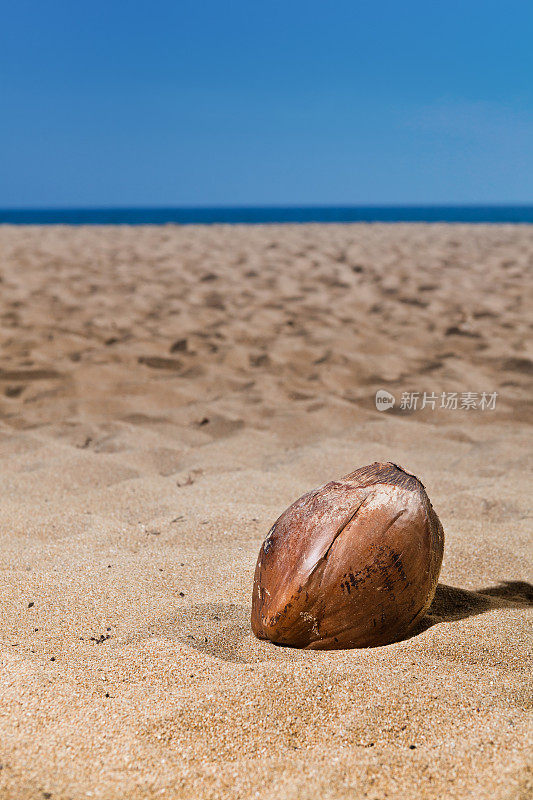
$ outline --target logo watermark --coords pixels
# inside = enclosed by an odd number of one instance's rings
[[[376,406],[377,410],[382,411],[387,410],[395,406],[395,397],[389,392],[385,390],[381,389],[376,392],[375,401]]]
[[[398,406],[400,410],[410,411],[421,410],[428,408],[432,410],[440,409],[451,410],[467,410],[490,411],[495,409],[498,393],[494,392],[417,392],[402,392]],[[375,403],[377,411],[385,411],[394,407],[396,403],[396,397],[386,390],[381,389],[376,392]]]

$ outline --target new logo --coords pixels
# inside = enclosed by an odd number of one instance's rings
[[[381,389],[376,392],[375,399],[375,403],[377,411],[384,411],[394,407],[395,403],[395,398],[392,394],[385,390]]]

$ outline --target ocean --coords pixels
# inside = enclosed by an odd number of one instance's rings
[[[533,205],[503,206],[429,206],[337,206],[221,207],[130,208],[0,209],[0,224],[48,225],[53,224],[78,225],[92,225],[199,224],[250,224],[283,223],[413,222],[476,223],[533,223]]]

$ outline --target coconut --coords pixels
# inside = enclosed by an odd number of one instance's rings
[[[443,555],[444,537],[442,526],[419,479],[394,463],[376,463],[356,470],[339,480],[331,481],[303,495],[282,514],[271,528],[260,550],[255,571],[251,620],[252,630],[257,637],[281,645],[313,649],[335,649],[383,645],[405,637],[425,614],[435,593]]]

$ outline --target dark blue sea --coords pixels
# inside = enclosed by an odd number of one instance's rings
[[[124,208],[36,209],[0,210],[0,224],[41,224],[94,225],[113,224],[137,225],[154,224],[242,224],[287,223],[410,222],[483,223],[533,223],[533,205],[516,206],[346,206],[228,207]]]

